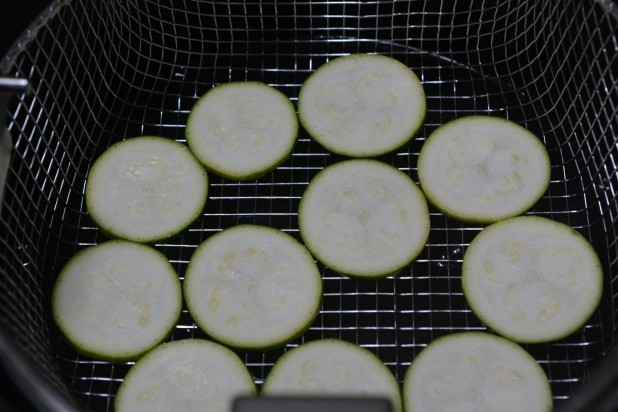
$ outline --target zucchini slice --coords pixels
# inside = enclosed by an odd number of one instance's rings
[[[234,352],[218,344],[200,339],[186,339],[160,345],[135,363],[128,372],[119,388],[114,404],[116,412],[184,411],[197,411],[229,412],[236,397],[256,395],[256,388],[253,379],[243,362]]]
[[[298,101],[298,110],[300,121],[311,137],[331,152],[351,157],[374,157],[394,151],[408,142],[422,126],[426,113],[426,98],[421,82],[411,69],[397,60],[383,55],[354,54],[337,58],[321,66],[307,78],[300,89]]]
[[[80,352],[98,359],[113,360],[134,360],[164,340],[170,334],[181,314],[182,292],[178,276],[166,257],[152,247],[123,240],[113,240],[85,248],[75,254],[62,269],[53,287],[51,298],[51,307],[53,319],[66,339]]]
[[[198,326],[216,340],[232,347],[251,350],[268,349],[281,346],[301,335],[307,330],[317,315],[321,304],[322,290],[321,274],[309,252],[293,237],[277,229],[258,225],[244,224],[226,229],[206,239],[195,251],[189,262],[184,281],[184,295],[188,309]]]
[[[502,221],[486,227],[473,240],[463,256],[462,283],[464,295],[472,310],[484,323],[498,333],[515,341],[527,343],[538,343],[558,340],[574,332],[583,325],[599,305],[603,288],[603,273],[600,261],[592,246],[581,234],[564,224],[543,217],[531,216],[521,216]]]
[[[446,215],[461,221],[484,224],[519,215],[532,207],[545,192],[550,182],[550,161],[546,148],[536,136],[521,126],[509,120],[490,116],[474,115],[451,121],[437,128],[428,138],[421,149],[417,165],[420,184],[429,202]]]
[[[230,180],[245,180],[257,178],[276,168],[291,156],[298,133],[298,120],[294,106],[286,95],[273,87],[260,82],[250,81],[246,82],[232,82],[219,85],[211,89],[196,102],[189,115],[186,127],[186,138],[189,146],[199,160],[212,172]]]
[[[86,188],[86,203],[89,215],[104,233],[114,238],[119,238],[144,243],[151,243],[168,238],[180,232],[200,216],[207,200],[208,186],[208,177],[205,169],[192,154],[187,146],[167,138],[152,136],[143,136],[129,139],[113,144],[93,163],[88,176]]]
[[[427,203],[422,193],[409,176],[394,167],[373,159],[351,159],[330,165],[316,174],[307,187],[300,201],[298,212],[300,233],[308,249],[321,261],[339,273],[357,277],[377,278],[396,274],[418,256],[424,247],[429,235],[430,223]]]
[[[495,411],[548,412],[552,410],[552,394],[546,374],[534,358],[518,345],[506,339],[484,332],[460,332],[441,337],[433,341],[420,352],[406,372],[402,388],[404,409],[408,411],[471,411]]]
[[[276,362],[264,381],[261,393],[266,396],[334,396],[380,397],[388,399],[392,404],[394,412],[401,412],[402,406],[399,385],[392,373],[378,357],[368,350],[354,344],[336,339],[323,339],[305,343],[283,354]]]

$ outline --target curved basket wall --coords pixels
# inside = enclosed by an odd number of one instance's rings
[[[184,142],[184,125],[191,107],[211,86],[228,81],[259,80],[276,87],[296,102],[300,85],[313,70],[334,57],[355,52],[382,53],[404,62],[421,77],[428,99],[428,113],[422,132],[400,151],[381,159],[405,171],[416,181],[416,159],[426,136],[441,123],[468,114],[487,114],[509,118],[529,128],[546,144],[552,160],[552,181],[546,194],[530,212],[569,224],[592,242],[603,262],[606,275],[605,293],[600,308],[582,329],[560,342],[526,347],[548,373],[557,406],[577,394],[596,368],[616,351],[618,287],[618,173],[618,21],[612,4],[589,0],[531,1],[482,0],[469,2],[381,1],[247,1],[148,0],[68,1],[57,1],[32,26],[1,63],[3,73],[30,79],[30,92],[16,95],[10,102],[7,123],[13,146],[0,214],[0,330],[55,390],[87,410],[111,410],[115,393],[131,363],[106,363],[79,355],[58,335],[49,315],[50,288],[61,267],[77,250],[106,240],[89,219],[83,196],[86,177],[93,160],[112,143],[131,136],[154,134]],[[259,386],[282,351],[308,340],[332,336],[358,343],[377,354],[400,380],[413,358],[433,338],[456,331],[485,329],[465,303],[460,284],[461,259],[468,244],[481,228],[454,222],[432,209],[430,241],[419,259],[397,276],[375,282],[347,279],[322,266],[325,290],[322,310],[307,334],[279,351],[241,354]],[[201,218],[180,236],[155,246],[167,255],[182,279],[188,261],[198,244],[213,233],[241,222],[273,226],[299,237],[296,210],[303,191],[316,171],[338,160],[301,132],[294,154],[284,165],[259,180],[238,183],[211,176],[210,198]],[[171,339],[205,337],[185,311]]]

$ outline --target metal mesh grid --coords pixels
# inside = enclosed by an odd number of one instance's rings
[[[14,98],[8,117],[15,147],[0,217],[0,323],[2,330],[21,346],[59,389],[69,391],[79,405],[91,410],[111,410],[115,393],[131,363],[100,362],[77,354],[57,333],[48,316],[51,283],[64,263],[79,249],[105,240],[87,216],[83,195],[89,165],[110,144],[127,137],[154,133],[184,142],[184,124],[192,104],[212,86],[226,81],[259,80],[278,88],[296,102],[301,83],[313,70],[332,58],[354,52],[383,53],[404,62],[419,75],[428,97],[428,114],[421,133],[397,153],[380,158],[406,172],[416,181],[416,161],[425,137],[440,124],[466,114],[481,113],[507,117],[529,128],[545,142],[553,163],[550,189],[531,211],[572,225],[592,241],[606,269],[606,292],[601,307],[582,330],[559,342],[526,347],[547,371],[556,401],[567,399],[587,379],[593,366],[617,347],[618,239],[614,228],[618,215],[616,163],[618,154],[618,47],[616,18],[603,4],[592,1],[393,1],[172,1],[74,1],[60,1],[4,63],[4,71],[31,79],[32,93]],[[321,266],[325,290],[322,310],[307,334],[279,351],[240,353],[259,385],[282,352],[307,340],[334,336],[355,342],[377,354],[400,380],[416,353],[434,338],[455,331],[486,330],[465,305],[459,278],[463,251],[481,228],[457,223],[432,210],[430,242],[416,261],[398,276],[376,281],[347,279]],[[239,223],[257,223],[279,228],[299,238],[296,211],[302,193],[315,172],[342,158],[326,152],[302,131],[294,153],[286,163],[262,179],[241,183],[212,176],[209,199],[202,217],[180,236],[155,246],[169,257],[181,279],[192,252],[210,234]],[[172,339],[204,337],[185,310]]]

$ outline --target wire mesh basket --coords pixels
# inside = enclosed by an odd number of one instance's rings
[[[2,74],[29,79],[30,90],[13,96],[6,111],[8,131],[1,149],[10,154],[3,186],[0,227],[0,351],[13,365],[11,376],[30,392],[41,409],[73,407],[93,411],[112,411],[115,394],[132,362],[102,362],[79,354],[59,335],[50,317],[50,290],[58,271],[77,250],[107,240],[90,219],[84,203],[84,188],[90,165],[110,144],[135,135],[161,135],[184,143],[184,126],[193,103],[214,85],[230,81],[259,80],[279,89],[295,103],[302,83],[316,68],[335,57],[355,53],[377,53],[394,57],[415,71],[426,89],[428,114],[422,131],[398,152],[380,158],[416,178],[416,160],[425,139],[440,124],[468,114],[488,114],[508,118],[532,130],[545,143],[553,163],[549,190],[530,212],[569,224],[591,241],[604,264],[605,290],[601,306],[584,327],[565,339],[547,344],[525,346],[548,374],[556,406],[569,410],[590,407],[598,392],[617,386],[611,375],[618,331],[618,164],[618,14],[612,1],[581,0],[539,1],[480,0],[476,1],[362,0],[277,2],[273,1],[130,0],[84,1],[57,0],[31,25],[0,63]],[[397,276],[375,281],[345,278],[321,266],[325,292],[320,314],[304,336],[276,351],[239,353],[259,386],[281,353],[308,340],[334,336],[370,349],[388,366],[399,381],[417,353],[436,337],[459,331],[488,330],[471,312],[461,292],[460,275],[463,252],[482,227],[458,223],[432,209],[430,240],[419,258]],[[307,184],[318,171],[342,158],[325,151],[302,130],[292,157],[276,170],[257,180],[236,182],[211,175],[209,199],[201,217],[181,234],[154,246],[168,257],[181,279],[195,247],[215,232],[244,222],[276,227],[299,238],[296,208]],[[204,336],[185,309],[171,340]]]

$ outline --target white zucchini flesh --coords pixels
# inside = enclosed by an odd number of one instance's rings
[[[522,214],[536,203],[548,188],[551,168],[550,161],[546,148],[536,136],[518,124],[503,118],[477,115],[463,117],[444,124],[431,133],[421,149],[417,165],[420,184],[429,201],[446,215],[462,221],[480,223],[489,223]]]
[[[168,238],[180,232],[200,216],[207,200],[208,188],[208,178],[206,170],[193,155],[187,146],[167,138],[155,136],[142,136],[129,139],[113,144],[94,162],[88,175],[86,189],[86,203],[89,215],[102,231],[114,238],[120,238],[143,243],[151,243]]]
[[[114,405],[117,412],[197,411],[230,412],[235,397],[255,395],[256,389],[253,379],[243,362],[234,352],[216,343],[199,339],[187,339],[164,344],[154,349],[134,364],[128,372],[118,391]]]
[[[281,346],[299,336],[309,328],[321,307],[322,283],[321,275],[313,258],[303,245],[290,235],[275,228],[246,224],[228,228],[206,239],[195,251],[189,262],[184,281],[184,294],[188,310],[199,327],[216,340],[232,347],[254,350]]]
[[[265,396],[300,396],[304,395],[315,396],[341,396],[382,397],[387,399],[391,402],[394,412],[401,412],[402,406],[399,385],[392,373],[378,357],[368,350],[352,343],[336,339],[323,339],[302,344],[288,351],[278,359],[264,381],[261,393]]]
[[[603,288],[603,270],[598,257],[592,246],[582,235],[563,223],[536,216],[521,216],[502,221],[486,227],[473,240],[464,254],[462,272],[462,283],[464,295],[472,310],[484,323],[498,333],[515,341],[529,343],[538,343],[558,340],[574,332],[583,325],[599,305]]]
[[[327,149],[335,153],[352,157],[372,157],[388,153],[406,144],[422,126],[426,113],[426,100],[423,87],[419,79],[411,69],[396,59],[383,55],[361,54],[354,54],[337,58],[319,67],[303,84],[299,93],[298,110],[300,121],[311,137]]]
[[[416,356],[405,375],[402,390],[405,411],[439,412],[443,411],[476,412],[480,411],[547,412],[552,410],[552,395],[549,383],[544,371],[534,358],[518,345],[506,339],[483,332],[460,332],[435,339]]]
[[[122,240],[112,240],[97,245],[88,247],[76,253],[61,270],[52,290],[51,305],[53,319],[69,342],[79,351],[95,358],[109,360],[134,360],[164,340],[172,331],[181,313],[182,303],[182,291],[178,275],[164,255],[149,246]]]
[[[290,157],[296,142],[298,131],[298,120],[294,106],[287,96],[275,88],[261,82],[250,81],[224,83],[209,90],[199,99],[190,112],[186,127],[186,138],[189,146],[199,160],[211,171],[225,178],[236,180],[246,180],[259,177],[274,169]]]
[[[322,170],[311,180],[302,197],[298,208],[299,229],[306,246],[320,261],[339,273],[358,277],[377,278],[395,274],[415,259],[423,249],[429,236],[430,222],[427,203],[422,193],[409,176],[392,166],[373,159],[350,159],[331,165]]]

